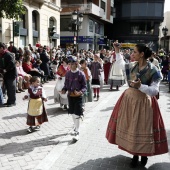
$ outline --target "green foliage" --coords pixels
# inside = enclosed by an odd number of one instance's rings
[[[6,18],[10,19],[14,18],[18,19],[20,15],[24,14],[25,10],[24,11],[23,0],[0,0],[0,18]]]

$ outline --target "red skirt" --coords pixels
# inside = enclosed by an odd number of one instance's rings
[[[131,144],[133,145],[133,141],[135,143],[134,146],[137,145],[137,142],[140,141],[141,137],[144,134],[139,132],[139,134],[133,138],[135,140],[130,140],[130,142],[129,142],[129,138],[123,138],[123,136],[119,136],[117,135],[119,128],[117,128],[120,116],[119,114],[121,109],[123,106],[122,105],[124,98],[128,98],[124,95],[128,95],[127,94],[126,90],[121,96],[117,102],[115,106],[108,124],[106,135],[107,140],[112,144],[116,144],[121,149],[126,151],[131,154],[135,155],[146,156],[150,156],[163,154],[168,152],[168,146],[166,133],[163,121],[160,110],[158,105],[157,100],[155,97],[151,97],[151,108],[153,111],[153,126],[151,123],[151,129],[152,133],[149,137],[149,139],[153,139],[153,141],[151,141],[153,147],[154,144],[154,152],[146,153],[142,152],[139,148],[140,153],[138,152],[134,152],[128,148],[128,142]],[[128,136],[127,132],[131,135],[128,135],[134,137],[135,132],[135,126],[139,126],[137,121],[141,121],[140,118],[140,114],[139,116],[137,115],[136,121],[127,122],[127,120],[125,120],[125,124],[132,124],[133,129],[134,127],[134,132],[129,132],[125,129],[122,134]],[[121,114],[127,114],[127,110],[123,110],[122,112],[121,110]],[[133,95],[134,100],[138,101],[139,96],[136,96],[136,100],[134,96]],[[136,108],[137,112],[140,112],[140,108]],[[139,95],[139,90],[135,90],[137,91],[135,93]],[[125,117],[127,116],[130,121],[132,119],[128,117],[130,115],[126,115]],[[133,117],[134,116],[136,116],[134,111]],[[119,124],[120,127],[124,125],[121,124],[121,125]],[[134,91],[132,90],[128,90],[132,92]],[[141,95],[145,94],[141,92]],[[130,103],[133,103],[132,99]],[[145,105],[143,105],[143,108],[145,108]],[[117,138],[121,138],[118,141]],[[142,115],[144,118],[145,120],[145,116]],[[139,130],[137,129],[136,129],[137,132]],[[149,146],[148,141],[147,145]],[[126,147],[126,143],[127,141],[127,145]],[[121,143],[125,143],[124,145]],[[143,143],[144,147],[145,143]],[[145,140],[142,141],[145,142]],[[143,149],[142,146],[141,149]]]
[[[106,84],[108,82],[108,78],[111,64],[109,61],[108,63],[104,64],[103,63],[104,71],[104,80]]]

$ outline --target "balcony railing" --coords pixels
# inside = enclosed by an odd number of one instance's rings
[[[93,3],[90,3],[86,4],[71,4],[61,5],[62,10],[61,13],[64,14],[69,14],[73,11],[78,9],[79,11],[84,13],[87,14],[92,14],[97,16],[105,20],[106,19],[106,15],[104,10],[98,6]]]

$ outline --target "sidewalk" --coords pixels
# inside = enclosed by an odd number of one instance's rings
[[[75,144],[68,147],[65,151],[58,159],[55,163],[50,170],[67,170],[65,169],[74,170],[130,170],[129,166],[130,158],[133,156],[119,149],[116,145],[109,144],[105,137],[106,130],[108,122],[114,106],[117,100],[123,91],[126,87],[122,87],[119,92],[105,92],[104,97],[100,103],[100,105],[93,109],[90,114],[87,115],[83,124],[81,131],[80,140]],[[160,91],[161,89],[159,102],[165,124],[167,131],[168,139],[170,139],[170,122],[169,124],[170,116],[170,94],[166,92],[169,90],[164,84],[161,84]],[[158,156],[149,157],[148,163],[145,168],[138,166],[137,170],[170,170],[170,153]],[[170,141],[169,146],[170,148]]]
[[[108,91],[108,86],[104,86],[102,91],[100,100],[97,102],[87,103],[85,109],[85,117],[81,127],[80,139],[76,144],[71,143],[71,136],[66,134],[72,129],[72,120],[71,116],[67,114],[67,112],[59,108],[59,104],[54,104],[53,97],[53,92],[55,84],[55,81],[50,81],[50,83],[44,85],[45,90],[49,100],[45,103],[48,114],[49,122],[42,125],[41,130],[34,133],[28,134],[26,131],[26,114],[28,101],[23,101],[22,98],[25,93],[17,94],[17,105],[10,108],[0,108],[0,170],[10,169],[11,170],[48,170],[85,169],[89,170],[92,169],[101,170],[99,169],[108,170],[124,170],[128,169],[128,166],[130,155],[120,150],[115,146],[108,143],[105,138],[105,133],[108,121],[110,117],[113,108],[117,100],[126,87],[126,86],[121,87],[119,91]],[[170,117],[170,94],[167,93],[168,89],[164,84],[161,84],[161,92],[159,102],[166,128],[167,128],[168,137],[170,140],[170,125],[169,121]],[[155,169],[160,170],[170,170],[170,164],[169,153],[161,156],[150,157],[146,169],[153,170]]]

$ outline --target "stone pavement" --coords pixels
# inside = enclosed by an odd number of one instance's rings
[[[49,100],[45,103],[48,114],[49,122],[42,125],[41,130],[30,134],[26,132],[27,125],[26,124],[26,114],[28,101],[23,101],[22,98],[25,93],[17,94],[17,105],[10,108],[0,108],[0,170],[10,169],[11,170],[58,170],[75,169],[88,170],[92,169],[101,170],[99,169],[108,170],[128,170],[128,165],[131,155],[118,149],[117,147],[108,143],[105,138],[105,133],[108,121],[110,117],[113,108],[117,100],[121,94],[127,87],[125,86],[121,87],[119,91],[108,91],[108,86],[104,86],[102,90],[100,100],[97,102],[87,103],[85,109],[85,117],[81,127],[80,140],[76,143],[72,143],[71,137],[68,133],[72,127],[72,120],[71,116],[61,109],[58,104],[54,104],[53,97],[53,92],[55,84],[54,80],[49,83],[45,83],[44,87]],[[160,88],[161,92],[159,102],[166,128],[167,128],[168,139],[170,139],[170,125],[169,121],[170,117],[170,95],[166,86],[162,83]],[[170,154],[163,154],[165,155],[150,157],[147,166],[142,169],[156,170],[170,170]]]

